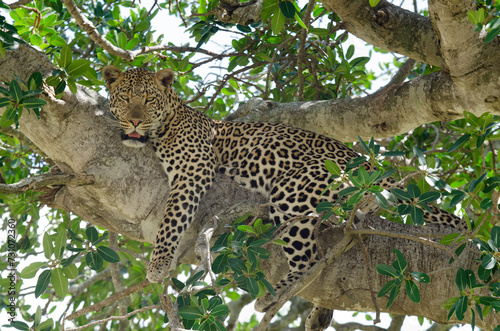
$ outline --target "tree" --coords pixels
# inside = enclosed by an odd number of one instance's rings
[[[499,191],[499,54],[500,5],[492,1],[428,1],[428,10],[410,12],[384,1],[340,0],[310,1],[302,7],[291,1],[232,1],[154,2],[149,9],[130,1],[105,1],[43,0],[0,4],[9,11],[13,24],[1,16],[0,100],[2,203],[6,241],[2,248],[2,304],[12,313],[9,317],[17,329],[62,329],[71,322],[76,328],[101,324],[103,329],[164,329],[168,314],[170,328],[182,319],[185,326],[221,328],[217,322],[232,330],[249,330],[256,322],[236,323],[240,309],[268,284],[259,278],[240,285],[249,295],[218,279],[216,290],[193,287],[202,275],[189,265],[196,264],[210,270],[207,238],[213,233],[218,257],[233,240],[265,234],[269,229],[260,221],[232,226],[233,237],[222,235],[235,220],[246,222],[247,213],[265,219],[264,200],[220,176],[202,203],[197,217],[179,248],[179,268],[171,283],[155,286],[145,281],[145,268],[168,191],[167,180],[151,149],[131,150],[120,143],[118,125],[109,117],[99,69],[110,63],[123,69],[148,65],[154,70],[167,66],[179,74],[174,87],[187,103],[217,119],[248,121],[278,121],[338,138],[366,155],[382,169],[397,169],[394,175],[408,187],[397,198],[412,200],[412,209],[382,210],[381,215],[395,223],[373,215],[361,215],[363,228],[350,228],[358,200],[351,196],[344,205],[322,205],[322,211],[347,222],[348,226],[335,226],[326,221],[319,238],[326,258],[313,267],[309,275],[297,282],[298,295],[317,305],[309,324],[329,319],[331,309],[372,311],[421,316],[443,323],[462,321],[490,330],[499,328],[500,288],[498,269],[500,264]],[[353,58],[354,46],[345,44],[349,33],[373,45],[375,52],[396,52],[394,64],[384,67],[392,81],[372,94],[366,92],[375,78],[365,67],[370,57]],[[460,234],[410,225],[420,223],[418,203],[437,201],[441,208],[461,214],[468,227]],[[166,20],[170,14],[181,18],[197,45],[173,45],[154,35],[150,23],[156,16]],[[286,269],[279,246],[270,244],[271,260],[260,250],[260,267],[272,285]],[[303,329],[312,304],[295,297],[288,316],[280,316],[273,328],[284,331],[296,319]],[[219,52],[207,49],[211,37],[228,32],[235,38]],[[34,290],[25,284],[35,278],[34,294],[45,302],[36,308],[24,299]],[[207,77],[200,76],[199,69],[217,64],[223,67]],[[60,316],[52,311],[64,298],[67,316]],[[258,327],[264,329],[275,311],[270,310]],[[227,261],[232,270],[214,269],[235,276],[239,271]],[[231,250],[228,258],[240,259],[241,250]],[[385,208],[385,200],[372,189],[378,203]],[[18,261],[29,261],[23,270],[15,269]],[[364,174],[350,173],[351,180],[358,175],[362,187]],[[404,318],[393,318],[395,328]]]

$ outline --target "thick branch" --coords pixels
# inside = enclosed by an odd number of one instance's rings
[[[474,31],[475,27],[473,23],[468,20],[467,11],[476,9],[476,1],[470,0],[429,0],[429,12],[433,26],[438,38],[441,52],[444,62],[444,69],[450,72],[451,76],[462,76],[483,66],[483,61],[479,60],[484,52],[485,48],[491,48],[479,36],[479,32]],[[495,53],[489,53],[488,56]]]
[[[499,100],[495,96],[500,88],[498,80],[484,81],[481,89],[470,88],[467,93],[457,94],[452,81],[450,77],[436,73],[414,79],[407,83],[389,86],[372,95],[356,99],[302,102],[281,104],[276,102],[254,99],[242,105],[230,119],[234,120],[241,114],[240,120],[246,122],[280,122],[306,129],[345,141],[356,141],[358,135],[365,139],[389,137],[407,132],[420,125],[435,121],[449,121],[463,117],[463,111],[470,111],[479,116],[485,112],[489,111],[493,114],[500,115]]]
[[[39,191],[44,191],[48,187],[70,185],[74,185],[78,186],[94,184],[94,176],[82,173],[78,174],[56,174],[46,173],[44,174],[23,179],[16,183],[10,184],[0,184],[0,192],[11,194],[19,194],[24,193],[30,190]]]
[[[384,0],[382,0],[374,9],[364,0],[322,0],[323,3],[326,8],[338,14],[342,20],[346,30],[361,39],[375,46],[407,56],[418,61],[434,65],[440,65],[441,61],[441,56],[438,43],[429,18],[420,15],[403,9]]]

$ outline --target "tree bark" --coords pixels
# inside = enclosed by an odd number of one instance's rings
[[[55,194],[53,204],[75,213],[90,222],[133,239],[153,243],[169,189],[164,173],[151,148],[131,149],[121,144],[119,127],[107,116],[107,105],[105,99],[87,88],[79,87],[77,95],[65,93],[60,101],[47,95],[43,96],[48,103],[43,109],[40,120],[32,114],[25,113],[21,118],[19,130],[50,158],[65,173],[86,173],[95,177],[94,185],[78,186],[65,186]],[[434,275],[432,283],[421,287],[423,302],[419,304],[411,303],[403,293],[390,309],[384,309],[385,298],[379,299],[382,310],[399,314],[418,314],[445,323],[447,311],[440,307],[443,299],[459,294],[449,283],[457,269],[448,269],[449,256],[421,244],[412,243],[405,240],[371,236],[365,243],[372,258],[371,265],[373,270],[377,263],[389,264],[395,259],[390,250],[398,247],[410,261],[411,270],[426,272],[443,269]],[[323,271],[319,278],[299,295],[329,309],[357,310],[374,310],[368,287],[364,254],[356,246]],[[197,233],[205,221],[219,216],[219,233],[223,232],[223,226],[230,223],[246,212],[255,212],[265,200],[257,194],[251,193],[223,176],[219,176],[210,192],[205,197],[193,224],[185,235],[179,248],[181,263],[197,263],[192,249],[197,238]],[[0,60],[0,71],[7,82],[17,73],[24,79],[36,70],[47,76],[53,69],[44,55],[27,46],[21,46],[17,51],[8,51],[6,57]],[[263,265],[272,282],[276,281],[287,268],[285,260],[279,247],[272,247],[273,259]],[[375,218],[374,226],[381,230],[408,232],[407,226],[402,229],[398,225]],[[343,234],[338,231],[322,233],[323,247],[327,248]],[[461,257],[459,267],[474,268],[472,255],[468,253]],[[388,279],[374,273],[374,288],[377,292]],[[484,322],[476,321],[477,325],[486,328],[494,323],[490,314]],[[353,100],[350,107],[357,107],[360,101]],[[344,106],[348,107],[349,101],[344,101]]]

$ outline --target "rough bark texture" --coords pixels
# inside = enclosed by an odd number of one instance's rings
[[[284,122],[324,134],[345,141],[355,141],[358,135],[366,139],[389,137],[410,130],[416,126],[434,121],[447,121],[463,117],[463,111],[469,111],[478,116],[486,112],[500,116],[500,62],[497,55],[500,50],[498,38],[487,44],[479,37],[479,32],[474,31],[474,25],[468,21],[466,12],[473,8],[475,1],[430,1],[430,19],[402,9],[385,1],[373,8],[365,0],[323,0],[324,7],[339,14],[346,30],[369,43],[387,50],[398,53],[419,61],[444,67],[441,72],[418,78],[406,83],[389,86],[372,95],[354,100],[323,101],[280,104],[272,101],[258,102],[253,101],[241,106],[240,114],[232,117],[244,121],[259,121]]]
[[[352,33],[364,37],[367,42],[377,43],[376,37],[386,40],[388,49],[432,63],[439,61],[445,63],[446,72],[437,73],[382,90],[369,97],[351,100],[279,104],[267,101],[253,100],[239,110],[247,114],[241,120],[278,121],[319,132],[343,140],[355,140],[358,134],[365,138],[390,136],[408,131],[421,124],[432,121],[458,119],[465,109],[479,115],[486,111],[500,115],[500,61],[490,54],[498,54],[498,39],[485,46],[472,29],[466,30],[466,40],[453,45],[458,37],[455,19],[464,24],[463,11],[458,1],[431,1],[432,26],[440,32],[432,35],[430,20],[421,18],[423,33],[414,41],[421,46],[397,44],[397,38],[404,38],[404,34],[389,42],[390,33],[373,25],[363,27],[363,18],[350,13],[357,10],[373,11],[389,5],[383,3],[375,9],[369,8],[366,2],[325,0],[324,5],[340,14]],[[48,103],[41,113],[41,120],[27,113],[22,115],[20,130],[31,140],[66,173],[85,172],[94,176],[96,184],[80,187],[67,186],[58,191],[54,198],[53,204],[82,216],[85,220],[136,240],[153,242],[168,191],[166,177],[151,148],[131,149],[121,145],[119,127],[108,117],[106,100],[89,89],[80,87],[76,96],[66,92],[61,100],[56,100],[48,95],[44,96]],[[445,323],[447,311],[441,307],[443,298],[459,295],[458,290],[451,285],[456,269],[448,269],[449,256],[428,247],[403,240],[372,236],[364,242],[372,258],[371,265],[373,270],[378,263],[389,264],[395,259],[391,252],[394,247],[400,249],[409,260],[411,270],[426,272],[440,270],[432,275],[432,283],[421,287],[422,303],[414,304],[403,294],[389,310],[384,309],[387,298],[378,299],[382,310],[400,314],[420,315]],[[318,279],[299,295],[326,308],[352,310],[374,310],[367,284],[366,265],[362,251],[356,246],[327,268]],[[220,175],[200,207],[196,220],[179,247],[181,262],[194,262],[193,248],[197,232],[205,220],[218,216],[220,228],[248,211],[255,211],[264,200],[259,195],[250,193]],[[24,79],[37,70],[46,76],[53,70],[48,60],[39,52],[27,46],[21,46],[18,50],[8,51],[6,57],[0,60],[0,79],[10,82],[15,72]],[[272,250],[273,259],[265,266],[273,282],[287,269],[279,248]],[[370,225],[381,230],[407,232],[413,230],[377,219]],[[340,236],[340,231],[322,233],[325,249]],[[456,267],[474,268],[472,255],[465,253]],[[498,323],[490,314],[483,323],[476,318],[476,324],[487,329]],[[388,279],[373,272],[376,292]],[[442,4],[460,9],[447,13]],[[397,24],[411,24],[409,19],[397,19]],[[395,17],[391,14],[385,26]]]

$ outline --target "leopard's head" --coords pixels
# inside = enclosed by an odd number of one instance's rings
[[[103,68],[102,74],[110,95],[110,109],[115,118],[119,121],[122,129],[122,142],[126,145],[132,147],[139,148],[144,146],[150,135],[153,130],[157,129],[166,116],[165,112],[168,111],[167,101],[175,75],[171,69],[163,69],[156,73],[143,68],[133,69],[123,72],[111,64]]]

